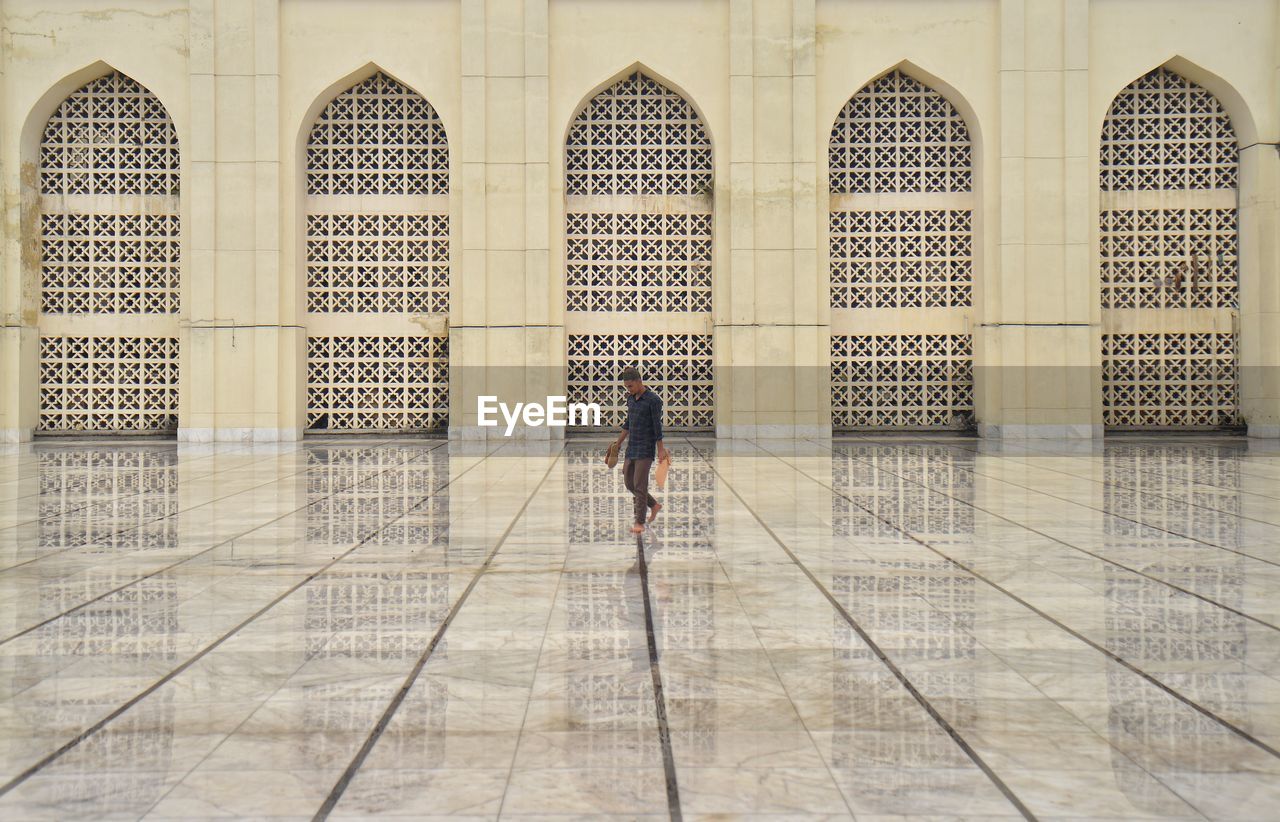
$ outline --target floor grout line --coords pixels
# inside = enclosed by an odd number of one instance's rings
[[[854,630],[873,653],[915,700],[983,773],[1025,819],[1032,820],[1038,819],[954,727],[891,659],[862,626],[807,567],[728,481],[714,464],[699,449],[695,450],[720,481],[828,601],[845,622]]]
[[[282,593],[210,644],[95,723],[5,783],[0,786],[0,797],[5,796],[35,774],[77,747],[148,696],[175,678],[292,594],[323,574],[373,539],[380,532],[413,511],[418,506],[488,459],[495,452],[489,452],[485,457],[434,489],[412,508],[377,528],[350,548]],[[406,465],[413,460],[398,465]]]
[[[342,797],[350,783],[382,735],[424,668],[430,657],[470,595],[518,523],[564,453],[562,446],[549,467],[498,539],[495,545],[450,610],[416,663],[355,756],[344,771],[312,818],[317,822],[328,818]]]
[[[682,822],[683,818],[674,755],[672,746],[659,660],[649,588],[647,563],[644,556],[643,534],[637,534],[635,538],[649,658],[649,665],[654,696],[658,735],[663,754],[664,772],[669,816],[672,822]]]
[[[824,768],[849,812],[851,818],[856,816],[844,789],[842,789],[831,767],[828,757],[823,755],[812,730],[802,715],[791,692],[780,674],[770,651],[759,634],[759,630],[743,602],[737,587],[725,566],[713,541],[710,541],[710,551],[721,574],[727,582],[735,600],[752,632],[772,671],[805,732],[807,738],[822,762]],[[684,442],[697,453],[697,446],[686,437]]]
[[[1164,692],[1271,755],[1280,758],[1280,751],[1241,728],[1172,688],[1118,655],[1043,611],[999,584],[991,580],[963,563],[944,553],[890,520],[859,504],[847,495],[795,467],[791,466],[796,473],[841,497],[936,555],[988,585],[1130,671],[1138,675]],[[757,448],[786,465],[790,464],[771,452],[756,444]]]

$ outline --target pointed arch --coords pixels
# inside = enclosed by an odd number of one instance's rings
[[[868,82],[846,101],[834,118],[828,149],[830,204],[828,232],[832,323],[831,348],[833,426],[842,429],[885,428],[955,428],[969,425],[973,416],[972,337],[969,330],[973,301],[975,186],[973,139],[967,121],[948,98],[898,65]],[[913,311],[898,317],[901,308]]]
[[[712,308],[713,147],[704,119],[689,99],[636,64],[596,89],[577,110],[565,133],[566,330],[569,400],[599,403],[612,424],[620,424],[625,405],[615,377],[624,366],[637,366],[664,401],[669,428],[700,431],[714,427],[712,340],[706,321]],[[657,333],[617,333],[620,327],[655,329]]]
[[[167,108],[149,89],[131,77],[100,62],[71,74],[41,99],[25,127],[31,140],[40,117],[37,172],[30,195],[37,200],[40,280],[39,351],[40,387],[38,430],[46,432],[171,432],[177,429],[179,348],[177,319],[181,289],[180,151],[176,129]],[[110,333],[85,334],[75,315],[96,315],[114,320]]]
[[[448,315],[450,281],[449,144],[442,120],[426,98],[373,64],[367,64],[320,94],[302,128],[306,138],[298,154],[303,165],[306,221],[304,250],[308,339],[308,429],[334,432],[442,430],[448,423],[448,332],[427,333],[413,320],[423,315]]]
[[[1148,71],[1116,93],[1103,120],[1099,149],[1100,218],[1099,227],[1104,424],[1113,429],[1211,428],[1235,425],[1239,419],[1238,348],[1233,316],[1239,305],[1238,204],[1239,138],[1230,114],[1212,92],[1164,64]]]

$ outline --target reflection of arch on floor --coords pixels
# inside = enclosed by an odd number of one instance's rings
[[[447,137],[436,111],[422,96],[380,71],[339,93],[319,114],[306,143],[306,288],[308,319],[308,428],[334,431],[442,429],[448,422],[448,336],[424,334],[409,316],[424,314],[447,315],[449,308],[449,162]]]
[[[714,425],[712,345],[707,323],[711,310],[712,260],[712,148],[705,125],[693,107],[678,93],[638,70],[596,94],[573,120],[566,138],[566,317],[569,400],[599,403],[605,411],[604,425],[618,426],[625,406],[618,374],[624,366],[635,365],[663,400],[669,429],[708,429]],[[635,326],[636,312],[661,316],[646,318],[645,327],[658,331],[641,333]]]
[[[179,150],[175,127],[161,100],[132,78],[114,70],[86,84],[66,97],[45,124],[40,143],[39,171],[41,260],[39,430],[47,432],[176,432],[178,401],[178,321],[180,282]],[[74,323],[74,315],[101,317],[98,322]]]
[[[1115,428],[1201,428],[1235,424],[1239,416],[1237,344],[1233,315],[1238,306],[1238,151],[1235,131],[1223,106],[1210,92],[1162,66],[1137,79],[1115,97],[1104,121],[1100,151],[1100,269],[1103,315],[1103,408],[1105,425]]]
[[[953,427],[966,425],[972,415],[972,342],[967,320],[972,305],[974,201],[972,142],[964,118],[943,95],[898,69],[865,86],[846,103],[832,127],[828,154],[831,201],[829,239],[832,323],[831,351],[833,424],[836,429]],[[901,314],[900,309],[927,309],[927,313]]]

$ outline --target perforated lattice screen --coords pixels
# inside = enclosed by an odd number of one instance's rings
[[[1222,332],[1238,302],[1237,140],[1228,115],[1213,94],[1170,70],[1159,68],[1134,81],[1115,98],[1103,125],[1100,162],[1100,256],[1102,300],[1107,326],[1103,336],[1104,422],[1112,427],[1203,427],[1234,423],[1238,410],[1235,334]],[[1136,309],[1184,309],[1160,313],[1156,325],[1135,326]],[[1204,310],[1223,315],[1215,323]]]
[[[964,424],[973,407],[972,386],[972,343],[969,335],[833,335],[831,345],[833,426],[837,428],[866,428],[889,427],[905,428],[948,427]]]
[[[40,145],[41,354],[41,410],[38,427],[45,431],[133,431],[168,430],[176,427],[178,358],[176,315],[180,307],[179,149],[174,125],[160,99],[133,79],[115,71],[86,84],[63,100],[46,124]],[[159,315],[161,336],[141,336],[125,316],[117,320],[119,331],[131,336],[88,335],[66,315]]]
[[[447,344],[443,337],[416,339],[387,331],[405,324],[407,314],[446,314],[449,310],[449,156],[445,130],[434,108],[422,97],[391,77],[379,72],[337,96],[322,112],[311,132],[307,148],[307,305],[312,314],[362,314],[367,316],[368,336],[326,334],[323,323],[312,318],[309,345],[309,426],[332,430],[442,427],[447,421],[447,380],[435,375],[447,365]],[[355,350],[384,351],[391,360],[381,364],[362,364],[350,359]],[[364,385],[350,381],[356,371]]]
[[[308,338],[308,427],[322,429],[369,430],[428,430],[443,427],[447,422],[448,401],[448,341],[446,337],[426,336],[371,337],[361,336],[325,336]]]
[[[675,428],[705,428],[713,425],[711,336],[705,333],[627,334],[575,333],[588,329],[574,318],[584,313],[646,312],[684,315],[670,326],[685,329],[690,314],[709,314],[712,306],[712,152],[709,136],[698,114],[680,94],[638,71],[597,94],[574,120],[566,142],[566,303],[568,313],[570,398],[601,403],[608,410],[608,425],[621,423],[622,391],[616,376],[624,365],[635,365],[664,399],[666,424]],[[624,329],[628,321],[618,317],[616,324]]]
[[[626,365],[642,364],[644,381],[662,400],[664,408],[664,426],[673,429],[706,429],[714,426],[714,391],[710,335],[686,335],[670,334],[632,335],[569,335],[568,401],[598,403],[602,409],[602,424],[617,429],[626,417],[625,391],[617,376]]]
[[[971,344],[968,336],[940,332],[954,324],[947,313],[970,307],[973,297],[972,145],[964,119],[943,95],[898,70],[869,83],[846,103],[832,127],[828,154],[831,203],[828,228],[832,309],[882,310],[887,309],[929,309],[934,313],[894,316],[899,335],[852,334],[859,320],[838,321],[832,337],[832,384],[833,424],[839,428],[953,427],[972,412]]]
[[[178,404],[178,338],[42,336],[40,348],[41,382],[40,429],[48,431],[155,431],[176,429]]]

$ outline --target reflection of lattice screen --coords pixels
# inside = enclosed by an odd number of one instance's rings
[[[1173,333],[1169,334],[1103,334],[1103,408],[1105,425],[1117,427],[1194,427],[1227,425],[1235,422],[1238,412],[1238,395],[1235,335],[1227,333]]]
[[[41,399],[40,428],[47,431],[99,430],[104,431],[166,431],[177,428],[177,399],[178,342],[177,338],[131,337],[45,337],[40,340]]]
[[[710,213],[683,213],[647,214],[598,212],[567,214],[567,253],[568,311],[643,311],[710,312],[711,306],[712,218]]]
[[[664,506],[659,519],[654,526],[655,532],[663,541],[664,549],[677,553],[707,546],[714,527],[714,475],[693,449],[677,444],[667,443],[673,459],[667,490],[660,493],[651,489]],[[616,474],[604,469],[596,452],[572,450],[566,454],[568,493],[567,507],[569,542],[573,545],[589,544],[612,541],[617,535],[619,523],[628,523],[632,514],[632,497],[621,485]]]
[[[625,392],[617,377],[624,367],[630,365],[638,367],[645,382],[663,400],[664,427],[672,429],[704,429],[714,426],[714,390],[712,364],[712,339],[710,335],[570,335],[568,362],[568,401],[598,403],[602,408],[601,421],[605,427],[616,429],[626,419]]]
[[[447,571],[396,570],[364,571],[336,569],[307,586],[305,626],[309,658],[416,659],[427,646],[447,614],[451,604],[450,575]]]
[[[914,307],[944,307],[969,305],[971,301],[972,217],[970,210],[928,210],[914,211],[831,211],[830,218],[831,305],[838,308]]]
[[[308,426],[316,426],[326,414],[328,423],[321,428],[353,430],[428,430],[441,427],[447,423],[448,341],[445,337],[412,336],[400,337],[308,337]]]
[[[971,541],[974,530],[974,508],[963,500],[971,497],[973,488],[972,457],[940,446],[912,446],[909,452],[902,447],[842,444],[832,456],[832,485],[838,492],[832,499],[832,533],[837,536],[887,538],[901,537],[900,528],[939,544],[954,540]]]
[[[832,193],[935,192],[967,192],[972,190],[971,143],[963,118],[941,94],[897,70],[867,85],[845,104],[833,126],[829,147],[830,185]]]
[[[308,311],[341,313],[366,312],[448,313],[449,246],[447,214],[310,214],[307,221]]]
[[[122,450],[60,450],[39,453],[39,547],[52,549],[86,545],[132,550],[158,548],[171,549],[177,546],[177,456],[174,451],[145,448]],[[76,601],[59,610],[75,606]],[[99,584],[95,576],[90,584]]]
[[[1237,270],[1237,216],[1235,208],[1211,209],[1171,208],[1149,209],[1103,210],[1101,214],[1100,254],[1103,308],[1137,308],[1188,307],[1203,308],[1234,307],[1238,305]],[[1181,290],[1162,286],[1180,272],[1185,281]],[[1186,263],[1193,259],[1201,261],[1201,274],[1185,270]]]
[[[972,412],[972,343],[969,335],[919,335],[832,335],[831,347],[833,425],[838,428],[864,428],[887,427],[905,428],[961,425]]]
[[[366,542],[377,545],[405,545],[421,549],[430,546],[433,556],[442,557],[448,550],[449,496],[438,492],[448,481],[447,454],[438,456],[438,450],[423,460],[421,450],[405,448],[332,446],[307,448],[307,542],[338,546]]]
[[[1103,470],[1105,483],[1105,511],[1118,515],[1106,519],[1106,534],[1140,541],[1142,547],[1153,546],[1160,554],[1185,541],[1184,535],[1222,545],[1238,546],[1242,537],[1241,468],[1244,446],[1238,450],[1224,446],[1193,446],[1180,443],[1174,447],[1157,444],[1112,443],[1107,446]]]
[[[1214,332],[1238,305],[1237,142],[1229,117],[1212,93],[1162,67],[1139,78],[1116,96],[1103,124],[1100,161],[1100,265],[1104,314],[1103,357],[1104,422],[1113,427],[1197,427],[1233,424],[1238,416],[1236,345],[1233,335]],[[1196,325],[1206,317],[1179,311],[1157,314],[1159,325],[1136,327],[1121,320],[1138,316],[1133,309],[1219,309],[1214,326]]]

